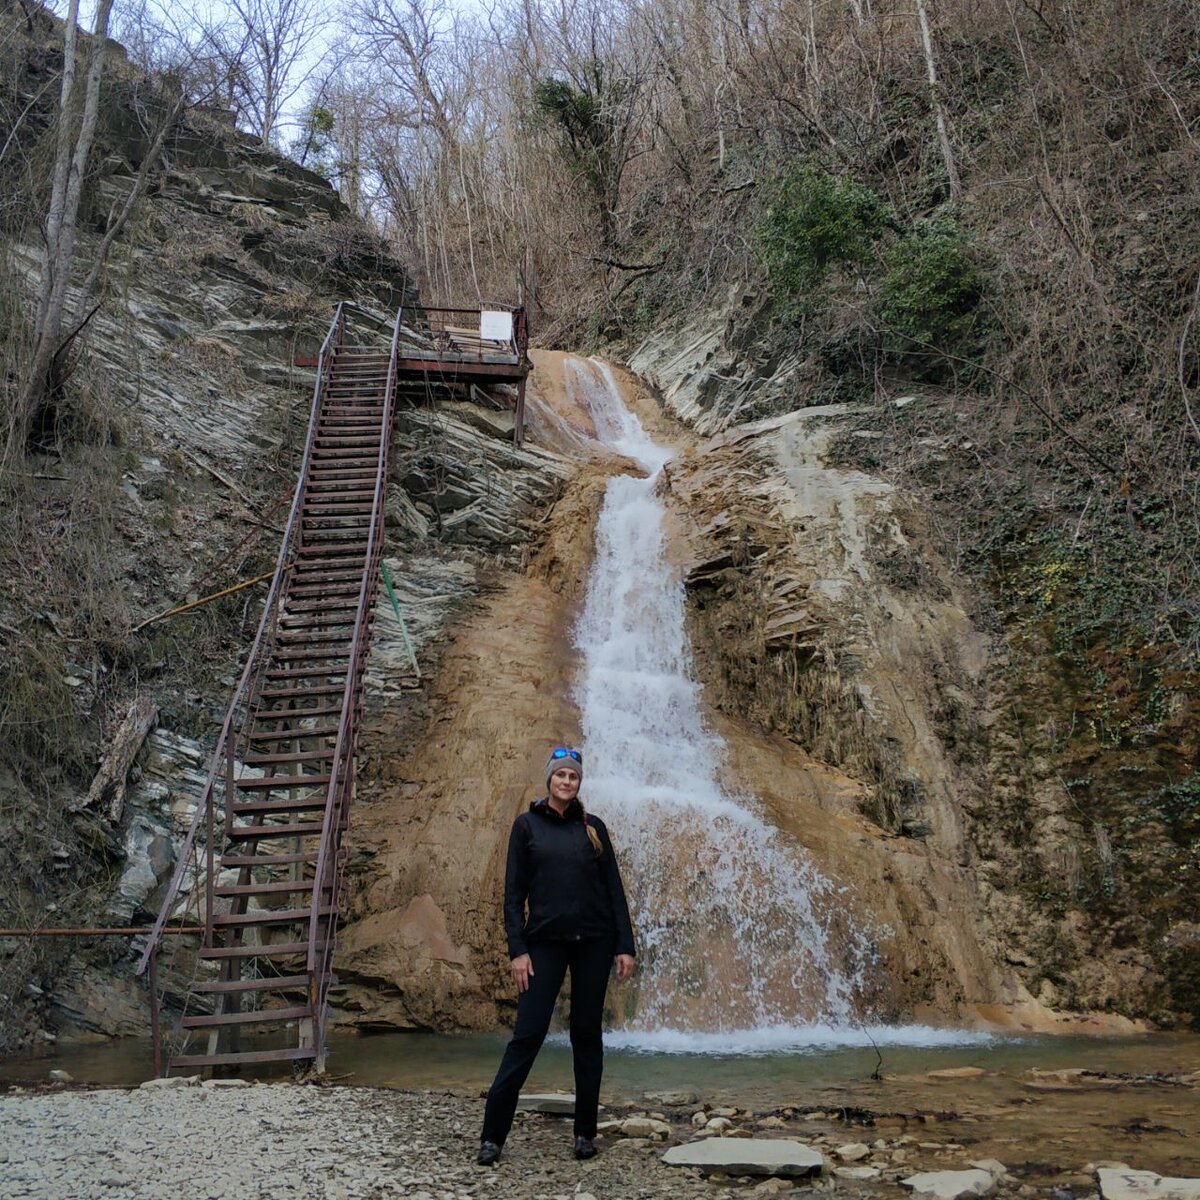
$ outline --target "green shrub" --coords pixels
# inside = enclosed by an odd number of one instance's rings
[[[848,264],[862,265],[871,261],[874,243],[892,222],[891,214],[875,192],[851,179],[838,179],[807,164],[786,172],[777,182],[774,200],[755,233],[760,256],[767,265],[776,293],[793,297],[820,284],[832,266]]]
[[[983,274],[970,253],[966,237],[947,219],[920,223],[906,236],[892,245],[885,254],[886,273],[880,285],[875,309],[883,325],[889,349],[899,357],[927,354],[930,350],[948,352],[965,348],[978,332],[978,310],[983,292]]]

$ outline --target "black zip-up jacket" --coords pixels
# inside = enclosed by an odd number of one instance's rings
[[[606,826],[599,818],[588,813],[587,822],[596,830],[605,851],[598,857],[585,829],[580,803],[573,800],[561,817],[544,798],[516,818],[510,835],[505,884],[505,921],[510,959],[529,952],[527,942],[612,938],[615,954],[636,955],[632,925],[616,859]]]

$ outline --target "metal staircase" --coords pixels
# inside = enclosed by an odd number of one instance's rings
[[[163,1073],[156,957],[167,920],[180,918],[181,890],[193,889],[205,930],[181,1023],[165,1068],[207,1068],[285,1060],[322,1067],[325,1017],[345,863],[342,839],[354,794],[354,760],[362,706],[362,686],[380,574],[388,455],[394,416],[400,313],[396,318],[390,350],[346,343],[346,306],[340,304],[317,363],[317,384],[299,480],[262,620],[220,733],[208,778],[139,972],[150,966],[157,1073]],[[254,1048],[246,1048],[242,1034],[255,1034]]]
[[[362,688],[381,573],[389,450],[398,395],[411,404],[499,383],[515,389],[515,441],[520,444],[524,389],[529,370],[527,317],[523,309],[442,309],[414,306],[397,311],[388,349],[347,342],[349,304],[341,304],[316,361],[317,381],[297,487],[260,624],[222,725],[203,789],[137,972],[148,972],[156,1075],[175,1069],[235,1069],[241,1064],[290,1061],[299,1068],[324,1068],[326,1018],[346,857],[343,841],[355,789],[355,757],[362,706]],[[185,996],[181,1018],[166,1047],[160,1017],[163,995]],[[161,989],[159,963],[165,933],[190,932],[195,926],[204,930],[198,949],[184,937],[173,937]],[[195,962],[180,963],[190,946]]]

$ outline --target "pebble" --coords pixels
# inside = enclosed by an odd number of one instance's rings
[[[621,1131],[626,1137],[637,1138],[654,1138],[665,1139],[671,1132],[671,1126],[664,1121],[646,1117],[633,1117],[625,1120],[621,1126]]]
[[[869,1147],[863,1143],[847,1143],[834,1148],[834,1154],[844,1162],[855,1162],[869,1156],[871,1152]]]

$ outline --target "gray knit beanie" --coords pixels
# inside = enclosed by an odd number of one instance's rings
[[[547,762],[544,774],[548,788],[550,778],[555,771],[567,767],[575,771],[579,776],[582,783],[583,773],[582,752],[567,748],[569,753],[552,753]]]

